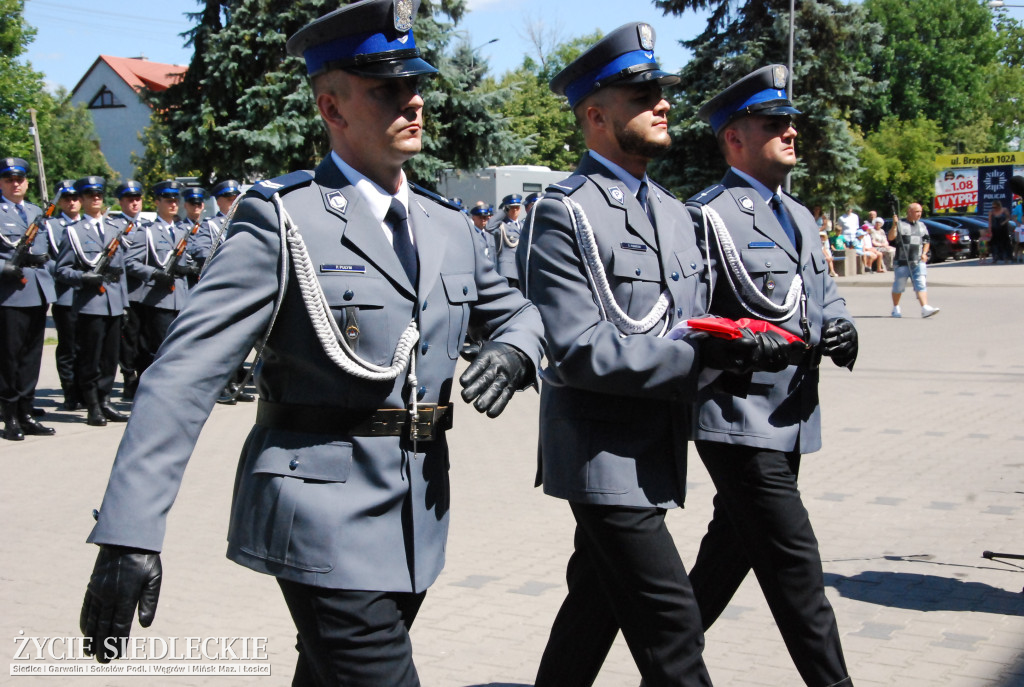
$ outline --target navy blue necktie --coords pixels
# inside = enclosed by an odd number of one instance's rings
[[[648,201],[649,189],[648,185],[646,181],[642,181],[637,193],[637,199],[647,215],[653,226],[655,224],[653,215]]]
[[[418,269],[416,252],[411,240],[408,221],[408,215],[406,209],[397,199],[393,198],[384,220],[391,226],[393,233],[393,247],[398,258],[412,285],[415,289],[418,282],[417,275]]]
[[[777,194],[773,194],[771,201],[771,205],[774,213],[779,223],[795,248],[799,251],[799,245],[797,241],[795,229],[788,211],[784,207],[781,197]]]
[[[25,210],[22,205],[16,204],[15,206],[20,216],[27,226],[28,224],[27,214]]]

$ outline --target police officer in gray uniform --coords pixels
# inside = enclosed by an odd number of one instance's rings
[[[125,422],[128,418],[110,405],[109,398],[116,374],[120,346],[122,313],[129,306],[124,277],[124,246],[120,245],[114,252],[106,270],[98,269],[105,260],[104,256],[121,234],[121,226],[103,213],[105,194],[105,179],[96,175],[76,180],[74,187],[82,198],[82,219],[66,228],[66,235],[58,256],[55,276],[61,282],[74,288],[72,306],[75,316],[76,351],[75,356],[75,377],[87,409],[87,424],[94,426],[105,426],[108,421]]]
[[[298,629],[299,660],[293,685],[417,686],[408,631],[427,590],[443,566],[449,514],[448,457],[445,430],[451,426],[452,377],[467,328],[487,336],[480,355],[461,377],[464,398],[492,416],[499,414],[514,392],[532,383],[541,352],[542,327],[536,309],[479,257],[468,218],[444,200],[409,183],[401,168],[421,147],[423,101],[418,91],[419,77],[437,71],[421,59],[410,28],[418,6],[413,0],[363,0],[330,13],[301,29],[288,41],[289,54],[304,56],[320,114],[330,133],[332,152],[313,172],[296,172],[256,185],[239,204],[225,238],[169,334],[156,363],[145,373],[90,541],[101,546],[82,612],[82,627],[99,658],[113,658],[103,642],[127,637],[136,603],[143,626],[153,621],[160,576],[159,556],[167,515],[202,425],[230,375],[270,328],[256,382],[261,397],[256,420],[240,456],[228,536],[228,558],[257,571],[276,576]]]
[[[47,306],[56,299],[44,232],[40,231],[19,265],[13,259],[19,243],[34,221],[41,219],[42,209],[24,200],[28,190],[29,163],[25,159],[9,157],[0,160],[0,411],[4,424],[3,438],[13,441],[23,440],[25,435],[52,435],[56,431],[39,423],[33,416],[33,403],[41,365]]]
[[[548,367],[543,374],[539,439],[539,480],[546,494],[567,500],[577,523],[574,552],[567,567],[568,594],[554,622],[535,682],[540,687],[592,685],[620,627],[648,686],[711,684],[702,659],[703,637],[697,606],[681,559],[664,522],[667,509],[682,506],[685,489],[688,416],[701,366],[742,359],[749,364],[769,347],[770,337],[749,337],[735,341],[712,339],[700,344],[666,335],[689,318],[702,314],[706,297],[702,259],[685,206],[646,176],[647,163],[670,146],[663,86],[679,80],[659,68],[653,57],[654,31],[647,23],[629,23],[611,32],[552,79],[551,89],[568,97],[589,147],[573,176],[550,187],[536,204],[518,249],[518,268],[525,294],[538,306],[545,326]]]
[[[126,274],[126,285],[130,306],[125,310],[122,322],[122,333],[119,360],[123,379],[122,400],[132,400],[137,389],[139,377],[138,366],[138,358],[141,345],[141,325],[136,304],[141,298],[143,283],[141,279]],[[144,229],[150,222],[141,216],[142,200],[144,190],[142,184],[136,180],[129,179],[118,185],[114,192],[120,207],[120,213],[112,213],[110,217],[118,227],[126,229],[126,233],[122,237],[122,243],[125,248],[129,248],[136,239],[145,237]]]
[[[57,336],[55,351],[56,368],[64,396],[63,410],[71,411],[79,409],[82,404],[81,395],[74,377],[76,342],[75,337],[75,315],[72,306],[74,291],[70,286],[55,279],[55,289],[56,299],[50,308]],[[52,259],[48,264],[52,275],[56,269],[56,259],[66,235],[66,228],[80,220],[81,199],[74,187],[74,180],[59,181],[55,189],[55,198],[61,211],[59,215],[46,220],[45,226],[48,249]]]
[[[508,279],[510,284],[518,288],[519,278],[516,263],[516,249],[519,243],[522,226],[519,216],[522,208],[522,197],[517,194],[511,194],[504,197],[499,205],[500,213],[489,224],[489,229],[494,247],[494,258],[498,272]]]
[[[189,294],[189,276],[197,276],[200,270],[187,252],[176,259],[175,251],[181,239],[187,238],[192,223],[179,223],[177,215],[182,189],[178,181],[166,180],[154,185],[152,190],[157,202],[157,219],[137,232],[126,257],[125,273],[141,283],[133,306],[139,314],[140,330],[140,349],[136,361],[137,372],[141,376],[151,364],[167,334],[170,325],[184,306]]]
[[[821,448],[818,384],[821,355],[830,356],[835,365],[852,368],[857,354],[857,335],[849,313],[828,272],[814,220],[808,209],[779,188],[796,162],[793,117],[799,113],[786,96],[788,70],[782,65],[770,65],[745,76],[701,107],[698,114],[712,126],[730,169],[721,182],[688,200],[694,219],[708,228],[710,246],[702,246],[713,269],[712,314],[735,319],[750,317],[772,322],[805,340],[806,350],[782,371],[726,374],[701,390],[694,427],[695,445],[717,488],[713,515],[690,576],[706,630],[718,617],[750,569],[754,571],[801,677],[809,686],[850,685],[834,614],[825,596],[818,545],[796,484],[801,455]]]

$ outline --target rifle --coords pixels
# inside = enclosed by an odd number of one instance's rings
[[[124,236],[128,235],[134,226],[134,222],[127,222],[123,229],[116,234],[108,243],[96,264],[88,273],[100,276],[106,281],[116,281],[119,279],[111,279],[116,275],[111,272],[109,266],[113,258],[121,245],[121,240]],[[99,287],[99,293],[105,293],[106,290],[102,283]]]
[[[173,278],[175,276],[174,272],[177,266],[183,257],[186,249],[188,239],[198,233],[202,223],[201,216],[189,232],[182,237],[175,246],[173,254],[161,271],[167,274]],[[170,290],[173,292],[175,288],[173,280],[170,285]]]
[[[904,236],[899,227],[900,221],[899,214],[900,216],[899,201],[896,195],[890,189],[886,194],[886,200],[889,204],[893,215],[893,226],[896,231],[896,237],[900,242],[903,252],[903,259],[907,262],[908,268],[910,266],[908,238]],[[894,263],[894,271],[896,267]]]
[[[60,197],[59,192],[57,196],[42,215],[34,220],[15,246],[13,252],[12,256],[7,262],[11,265],[18,268],[23,267],[39,232],[41,224],[52,217],[56,210],[57,202]],[[21,283],[27,285],[27,278],[22,276]]]

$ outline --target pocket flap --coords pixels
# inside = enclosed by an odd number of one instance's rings
[[[272,445],[267,445],[256,460],[252,469],[253,473],[265,473],[326,482],[346,482],[352,467],[352,443],[343,441],[330,441],[322,443],[312,443],[324,440],[322,436],[286,431],[274,431],[272,435]],[[271,444],[271,437],[268,436],[267,444]]]
[[[441,274],[442,279],[449,303],[456,303],[475,302],[477,299],[477,289],[473,273],[469,272],[461,273]]]
[[[683,251],[675,253],[681,272],[684,277],[689,277],[697,273],[702,270],[704,266],[703,257],[698,247],[695,246]]]
[[[319,280],[329,306],[337,308],[342,308],[350,306],[361,307],[384,307],[384,294],[378,277],[364,276],[357,277],[347,276],[333,276],[329,274],[320,274]]]
[[[624,279],[657,282],[661,282],[661,274],[658,256],[652,251],[637,251],[613,246],[612,273],[617,277]]]
[[[779,249],[748,249],[741,252],[743,264],[749,273],[763,273],[767,272],[780,273],[787,272],[792,263],[792,259],[783,251]]]

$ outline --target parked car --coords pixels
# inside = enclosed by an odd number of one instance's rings
[[[971,246],[970,257],[977,257],[978,253],[978,242],[981,232],[988,227],[988,220],[986,216],[980,215],[965,215],[946,214],[933,216],[927,219],[929,219],[946,225],[968,230],[970,236]]]
[[[969,257],[971,248],[970,232],[966,229],[958,228],[937,222],[932,218],[921,220],[925,225],[929,233],[931,247],[929,253],[929,264],[943,262],[950,258],[957,259],[965,259]],[[886,219],[882,229],[888,233],[892,223],[892,219]],[[890,241],[890,245],[895,245],[899,240],[898,235],[895,241]]]

